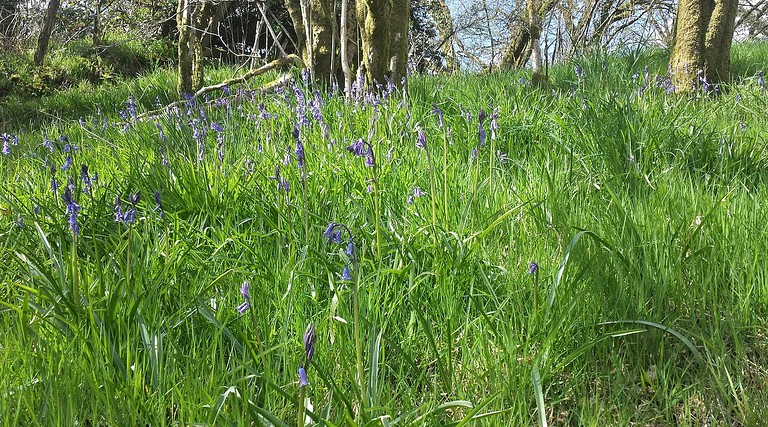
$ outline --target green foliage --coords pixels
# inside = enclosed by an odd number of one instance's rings
[[[590,58],[550,70],[551,89],[539,90],[520,80],[526,73],[442,78],[411,76],[407,95],[398,92],[375,105],[334,94],[321,97],[325,127],[316,118],[299,127],[306,167],[298,167],[293,128],[299,111],[312,116],[291,90],[265,95],[237,91],[148,120],[133,120],[125,104],[132,93],[139,113],[153,108],[155,96],[172,100],[173,73],[158,72],[91,91],[79,87],[56,108],[91,109],[82,124],[63,122],[19,134],[19,145],[0,157],[0,172],[6,184],[0,199],[0,319],[0,418],[8,424],[175,425],[297,424],[302,333],[311,321],[317,330],[316,349],[308,375],[306,414],[313,423],[328,425],[734,425],[757,425],[768,407],[766,352],[768,348],[768,278],[762,255],[768,252],[768,204],[764,198],[768,175],[764,117],[768,96],[753,76],[713,94],[682,97],[664,93],[660,54]],[[74,236],[62,192],[71,179],[80,232]],[[340,245],[322,236],[329,222],[345,225]],[[250,281],[250,310],[243,316],[235,308],[245,301],[239,286]],[[346,148],[360,137],[371,145],[359,158]],[[134,223],[115,222],[117,198],[122,213],[136,209]],[[89,189],[81,176],[81,164],[100,177]],[[486,112],[484,145],[479,139],[479,110]],[[419,127],[425,132],[427,149],[416,148]],[[314,103],[314,92],[301,84],[296,89]],[[343,268],[352,265],[352,281],[342,279]],[[432,105],[440,107],[446,124],[442,127]],[[417,186],[428,193],[408,202]],[[139,190],[142,199],[134,206],[128,197]],[[60,183],[58,194],[51,193],[51,178]],[[53,141],[53,151],[40,144],[45,137]],[[353,237],[354,255],[343,253]],[[743,57],[759,62],[744,46]],[[376,167],[365,166],[370,152]],[[162,208],[152,199],[158,190]]]

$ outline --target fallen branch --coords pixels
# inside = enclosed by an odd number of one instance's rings
[[[217,91],[235,85],[241,84],[254,77],[265,73],[274,69],[285,68],[286,66],[303,67],[303,63],[299,57],[295,54],[291,54],[273,61],[261,67],[249,71],[241,76],[228,79],[220,83],[213,85],[204,87],[200,89],[192,95],[191,99],[196,99],[210,92]],[[183,100],[177,101],[155,110],[149,111],[138,116],[137,119],[144,119],[149,117],[153,117],[189,102],[189,98]],[[288,82],[292,79],[292,74],[288,73],[283,75],[272,81],[267,83],[258,89],[261,93],[268,92]]]

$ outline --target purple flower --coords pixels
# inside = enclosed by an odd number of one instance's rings
[[[221,133],[223,132],[223,128],[216,122],[211,122],[211,126],[210,124],[211,129],[219,133]]]
[[[131,224],[133,223],[135,219],[136,211],[135,209],[128,209],[124,214],[122,220],[123,223],[127,224]]]
[[[135,119],[137,115],[136,111],[135,102],[133,95],[131,95],[133,94],[129,95],[129,101],[125,103],[125,105],[132,119]]]
[[[250,286],[249,282],[245,281],[241,286],[240,288],[240,292],[244,299],[249,300],[250,300],[250,295],[249,290]]]
[[[427,141],[426,136],[423,130],[420,126],[417,125],[418,136],[416,144],[416,147],[419,148],[427,149]]]
[[[347,248],[345,252],[346,255],[350,257],[350,259],[354,259],[355,253],[355,248],[353,240],[350,239]]]
[[[338,225],[334,222],[331,222],[327,227],[323,233],[322,235],[327,239],[330,244],[333,241],[335,233],[335,229]]]
[[[307,326],[303,338],[304,347],[305,351],[305,364],[308,368],[314,355],[315,348],[316,338],[315,326],[311,323]]]
[[[251,305],[249,301],[245,301],[236,308],[236,309],[240,314],[244,314],[249,308],[250,310]]]
[[[65,214],[68,216],[68,221],[70,228],[75,235],[79,234],[79,225],[77,221],[77,213],[80,209],[80,205],[77,204],[73,198],[71,186],[67,185],[65,188],[65,191],[62,196],[62,200],[65,202],[66,206]]]
[[[73,162],[73,160],[71,156],[67,156],[67,157],[63,166],[62,164],[61,170],[64,171],[68,170],[71,166]]]
[[[757,78],[758,84],[761,90],[764,91],[766,90],[765,79],[764,81],[763,71],[761,70],[760,69],[757,73]]]
[[[432,112],[438,116],[439,125],[442,129],[445,125],[443,114],[441,110],[437,105],[436,103],[433,103],[433,107]]]
[[[531,262],[530,266],[529,267],[529,274],[533,275],[536,274],[539,268],[538,264],[535,262]]]
[[[347,147],[347,150],[352,153],[356,156],[360,157],[368,154],[367,144],[365,140],[361,138],[357,139],[357,140]]]
[[[8,139],[6,134],[3,134],[3,140],[2,154],[6,156],[10,155],[11,150],[10,148],[9,139]]]
[[[156,204],[154,211],[155,212],[159,210],[161,219],[164,219],[165,214],[162,205],[161,195],[159,191],[155,191],[154,195],[154,199]]]
[[[54,146],[53,141],[47,138],[44,138],[42,145],[46,148],[51,152],[55,151],[54,150]]]
[[[129,200],[132,205],[135,206],[140,202],[141,196],[140,191],[138,191],[134,194],[129,195]]]
[[[297,165],[299,168],[303,168],[305,164],[305,154],[303,145],[300,140],[297,139],[296,144],[295,152],[297,159]]]
[[[301,365],[298,369],[298,373],[300,381],[300,387],[304,387],[309,386],[309,383],[307,379],[307,374],[305,368]]]
[[[345,281],[353,281],[350,270],[348,266],[345,266],[342,275],[342,280]]]

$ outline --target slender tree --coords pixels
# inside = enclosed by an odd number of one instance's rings
[[[60,6],[60,0],[50,0],[48,6],[39,37],[37,48],[35,52],[33,61],[35,66],[42,66],[45,56],[47,52],[50,38],[57,13]]]
[[[695,90],[701,85],[730,81],[730,51],[734,31],[738,2],[734,0],[679,0],[676,21],[674,43],[670,60],[670,68],[676,90],[680,92],[689,92]]]

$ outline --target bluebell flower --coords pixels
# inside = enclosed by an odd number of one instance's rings
[[[356,156],[360,157],[365,155],[368,153],[367,144],[365,140],[361,138],[359,138],[348,146],[347,150]]]
[[[54,150],[54,146],[53,141],[47,138],[44,138],[42,145],[50,151],[48,152],[53,152]]]
[[[300,140],[297,139],[296,143],[295,152],[297,159],[297,165],[299,168],[303,168],[305,164],[305,154],[303,145]]]
[[[355,253],[355,248],[353,240],[350,239],[347,248],[345,252],[346,255],[350,257],[350,259],[354,259]]]
[[[65,202],[66,206],[65,214],[68,216],[68,221],[70,228],[75,235],[79,234],[79,225],[77,221],[77,213],[80,209],[80,207],[73,198],[71,186],[67,185],[61,199]]]
[[[136,211],[135,209],[128,209],[124,214],[122,220],[125,224],[131,224],[133,223],[135,219]]]
[[[6,156],[9,156],[11,152],[9,140],[4,133],[3,138],[4,142],[3,140],[2,154]]]
[[[307,379],[307,374],[305,368],[301,365],[298,369],[298,373],[300,381],[300,387],[305,387],[310,385]]]
[[[115,212],[115,222],[122,222],[124,217],[124,213],[121,206],[121,198],[119,192],[116,197],[114,212]]]
[[[159,191],[155,191],[154,196],[154,198],[156,205],[154,212],[160,211],[160,215],[161,219],[164,219],[165,215],[162,205],[161,195]]]
[[[131,194],[129,196],[129,200],[131,204],[135,206],[139,203],[141,198],[141,194],[140,191],[135,192],[137,193]]]
[[[249,292],[250,288],[250,286],[249,282],[245,281],[243,283],[240,288],[240,292],[244,299],[249,300],[250,300],[251,297]]]
[[[64,171],[68,170],[71,166],[73,162],[73,160],[71,156],[67,156],[66,160],[65,158],[65,163],[62,165],[61,170]]]
[[[244,314],[247,310],[251,308],[251,305],[249,301],[245,301],[236,308],[236,309],[240,314]]]
[[[432,112],[438,116],[439,125],[442,129],[445,125],[443,114],[441,110],[437,105],[436,103],[433,103],[433,107]]]
[[[166,137],[165,133],[164,133],[162,125],[158,122],[155,123],[157,129],[158,129],[161,140],[161,141],[165,142],[167,138]]]
[[[420,126],[417,125],[418,136],[417,138],[416,147],[426,149],[427,147],[427,141],[426,136],[423,130]]]
[[[329,243],[332,242],[334,234],[335,234],[335,229],[337,225],[335,222],[331,222],[327,227],[323,233],[322,235],[327,239]]]
[[[345,266],[342,275],[342,280],[345,281],[351,281],[353,280],[351,274],[351,272],[348,266]]]
[[[537,263],[532,261],[529,267],[529,274],[533,275],[534,274],[537,272],[539,267]]]
[[[129,95],[129,101],[125,103],[126,109],[127,109],[129,113],[131,118],[134,119],[137,117],[135,102],[133,95]]]
[[[766,90],[766,86],[762,70],[759,70],[757,73],[757,78],[758,84],[761,90],[764,91]]]
[[[307,327],[304,334],[303,338],[303,342],[305,351],[305,366],[308,368],[314,355],[316,339],[316,334],[314,325],[311,322]]]

